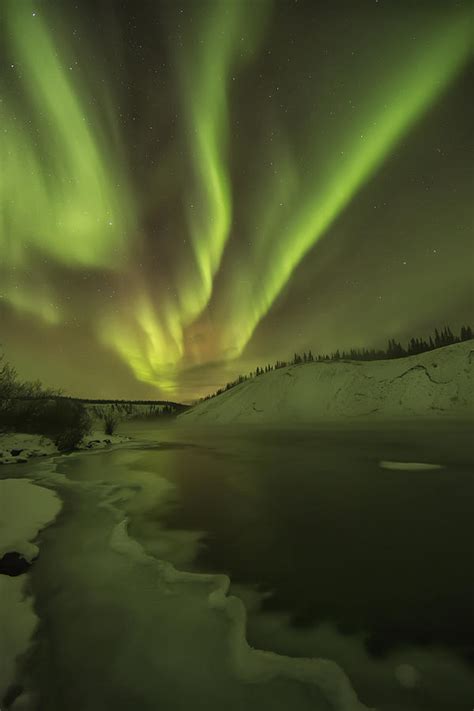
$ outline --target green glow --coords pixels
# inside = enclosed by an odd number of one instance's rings
[[[56,325],[60,323],[62,315],[60,310],[50,289],[47,285],[35,283],[32,284],[24,281],[20,283],[12,283],[12,280],[3,280],[1,297],[10,303],[17,311],[28,314],[37,318],[47,325]]]
[[[177,315],[171,307],[161,309],[161,314],[154,308],[146,293],[138,289],[135,297],[122,305],[119,317],[109,315],[101,321],[99,335],[104,344],[115,349],[132,370],[138,380],[160,387],[164,392],[173,393],[176,387],[177,377],[176,364],[183,355],[182,333]]]
[[[298,279],[298,265],[385,161],[456,76],[468,57],[470,42],[468,17],[449,3],[430,12],[390,11],[371,28],[371,10],[363,10],[369,26],[361,57],[347,68],[345,40],[334,39],[334,57],[326,57],[321,29],[313,30],[319,54],[298,37],[301,17],[312,17],[310,8],[288,10],[292,24],[286,29],[286,13],[277,8],[262,46],[270,2],[202,0],[176,16],[170,35],[170,60],[162,62],[161,48],[145,67],[139,54],[127,56],[131,66],[113,65],[108,50],[124,51],[119,38],[89,54],[89,46],[67,40],[79,16],[57,4],[67,23],[64,37],[46,12],[56,4],[49,0],[37,9],[30,0],[5,0],[0,9],[1,52],[6,61],[0,84],[0,298],[20,314],[40,320],[58,340],[74,331],[91,334],[91,348],[105,346],[128,366],[135,379],[180,397],[182,384],[214,366],[228,377],[248,368],[266,330],[262,328],[239,364],[230,361],[241,356],[259,326],[292,278]],[[98,93],[93,73],[100,61],[110,74]],[[398,21],[387,30],[387,43],[379,43],[379,30],[390,16]],[[150,18],[173,15],[164,2]],[[280,358],[288,354],[283,323]],[[413,230],[419,229],[423,217],[413,215]],[[313,77],[322,69],[314,84],[304,73],[307,65]],[[331,307],[317,322],[331,321]],[[446,16],[443,26],[433,24],[440,15]],[[410,171],[410,156],[404,154],[405,169]],[[134,80],[123,89],[128,71]],[[313,17],[324,17],[326,12],[316,9]],[[364,45],[356,38],[355,53]],[[338,19],[330,18],[336,33]]]
[[[12,68],[27,110],[18,101],[18,93],[14,96],[6,90],[1,106],[0,158],[2,170],[0,184],[0,247],[4,259],[13,264],[27,264],[36,249],[64,264],[111,267],[118,263],[126,247],[126,234],[131,222],[128,194],[117,187],[121,173],[109,147],[99,141],[99,131],[94,132],[92,116],[85,113],[79,90],[74,87],[74,63],[71,71],[60,59],[45,22],[29,0],[7,2],[6,11]]]
[[[384,81],[381,88],[361,102],[364,107],[364,115],[357,126],[351,121],[351,135],[340,136],[334,147],[334,163],[322,186],[320,175],[315,176],[313,190],[308,190],[303,201],[293,209],[291,215],[276,232],[270,235],[265,224],[256,225],[258,271],[250,289],[231,286],[231,312],[223,335],[221,348],[233,358],[241,354],[261,320],[265,316],[304,256],[323,235],[361,187],[370,179],[397,143],[437,98],[469,56],[471,43],[470,22],[465,14],[448,21],[429,38],[417,44],[414,51],[390,83]],[[275,203],[268,205],[269,223],[274,226]]]
[[[253,54],[257,45],[267,2],[261,2],[253,15],[252,28],[247,27],[248,19],[245,6],[240,3],[216,2],[205,8],[199,32],[194,32],[199,41],[194,38],[177,57],[185,118],[185,128],[192,168],[190,186],[185,188],[185,205],[193,261],[186,260],[181,269],[175,295],[160,300],[159,310],[151,306],[156,297],[138,297],[131,317],[131,335],[127,325],[111,316],[103,320],[100,330],[102,340],[115,348],[129,365],[139,380],[156,385],[169,392],[175,387],[179,363],[184,356],[184,331],[200,315],[211,297],[214,279],[227,243],[232,217],[232,196],[227,164],[229,121],[229,87],[232,72]]]
[[[182,51],[178,57],[179,73],[186,118],[186,135],[190,148],[193,184],[185,196],[185,204],[197,275],[186,273],[182,280],[191,283],[192,288],[181,285],[178,296],[184,324],[189,323],[201,313],[211,297],[214,277],[219,267],[229,234],[232,218],[232,195],[227,163],[229,128],[229,88],[232,72],[250,58],[258,45],[263,20],[268,3],[262,0],[252,9],[252,24],[245,3],[220,1],[209,5],[200,28],[193,31],[194,39],[187,52]]]

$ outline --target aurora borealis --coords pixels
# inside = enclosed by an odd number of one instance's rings
[[[468,63],[472,37],[472,16],[467,2],[363,0],[329,2],[224,0],[208,2],[92,2],[5,0],[0,7],[0,318],[2,347],[24,377],[40,379],[73,394],[93,397],[168,397],[190,401],[257,365],[311,347],[314,351],[384,344],[389,337],[406,338],[447,322],[454,327],[472,320],[472,176],[468,157],[471,121]]]

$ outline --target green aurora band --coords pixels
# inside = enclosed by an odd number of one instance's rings
[[[229,127],[229,85],[232,72],[249,60],[257,48],[265,13],[268,3],[263,0],[254,9],[250,31],[246,3],[223,2],[211,4],[202,24],[193,35],[177,57],[185,118],[185,134],[189,144],[194,185],[186,199],[188,226],[198,274],[198,279],[191,279],[192,287],[189,291],[180,289],[179,298],[184,323],[190,323],[201,313],[211,297],[214,278],[222,259],[232,221],[232,192],[226,160],[228,149]],[[188,274],[184,282],[191,280]]]
[[[52,41],[47,27],[30,2],[26,0],[21,2],[7,1],[4,5],[9,42],[8,49],[14,81],[21,86],[21,102],[14,96],[10,86],[1,85],[2,99],[0,110],[0,247],[2,258],[0,266],[16,270],[14,280],[9,273],[2,275],[2,295],[17,310],[30,312],[51,325],[61,321],[61,309],[55,298],[54,290],[37,275],[41,265],[38,255],[43,254],[42,262],[59,263],[66,267],[111,268],[123,265],[128,248],[127,236],[132,229],[133,219],[128,189],[121,180],[120,165],[110,160],[114,153],[106,141],[99,141],[100,132],[91,128],[90,99],[85,92],[82,101],[74,87],[68,63],[60,60],[59,47]],[[33,264],[36,278],[31,277]]]
[[[156,385],[166,392],[173,392],[177,381],[177,364],[184,356],[184,331],[202,312],[211,297],[215,274],[219,267],[229,234],[232,217],[232,195],[226,160],[229,125],[228,88],[231,72],[249,60],[258,45],[268,2],[261,2],[254,13],[252,31],[245,31],[246,17],[244,3],[211,3],[197,32],[198,42],[190,40],[187,54],[182,50],[176,57],[185,121],[185,135],[190,147],[192,186],[186,193],[186,209],[193,260],[188,258],[180,274],[175,299],[167,293],[161,294],[158,306],[156,298],[144,292],[141,285],[134,284],[133,312],[128,319],[123,319],[124,304],[120,317],[108,315],[100,322],[99,337],[107,344],[113,346],[130,366],[138,380]]]
[[[396,146],[453,80],[468,58],[471,44],[470,17],[466,12],[447,8],[443,23],[434,23],[415,44],[398,50],[398,61],[385,72],[383,83],[368,83],[358,102],[364,109],[351,115],[351,121],[330,134],[327,162],[318,160],[318,137],[310,125],[305,166],[295,159],[290,145],[275,142],[270,151],[278,172],[269,174],[265,183],[255,185],[254,205],[245,218],[245,234],[238,237],[249,244],[247,262],[224,259],[233,239],[235,197],[229,160],[233,80],[258,57],[270,8],[269,3],[217,2],[202,4],[199,28],[171,49],[182,106],[182,144],[188,148],[185,186],[180,186],[187,229],[175,274],[144,278],[137,266],[137,251],[143,239],[140,206],[144,202],[130,180],[124,156],[126,143],[116,126],[110,126],[113,104],[105,91],[99,102],[70,69],[74,60],[29,0],[4,2],[12,78],[0,86],[2,101],[0,105],[0,274],[3,298],[17,311],[28,313],[54,328],[68,316],[45,264],[70,273],[82,269],[111,275],[117,286],[119,307],[100,301],[94,329],[97,340],[118,354],[138,379],[171,394],[179,391],[180,373],[197,364],[241,357],[256,329],[284,289],[298,265],[377,170]],[[381,66],[389,66],[390,57],[381,57]],[[194,332],[206,334],[199,340],[193,339]],[[377,71],[366,68],[369,75],[377,78]],[[21,92],[11,90],[15,81]]]
[[[470,56],[472,36],[469,16],[462,14],[439,26],[404,57],[402,66],[398,66],[390,83],[384,83],[383,90],[375,90],[361,102],[364,107],[364,115],[351,123],[350,134],[338,136],[335,140],[334,161],[321,183],[320,175],[314,175],[299,204],[292,206],[289,217],[277,226],[278,196],[263,206],[261,222],[253,226],[253,233],[259,235],[252,261],[259,266],[251,273],[251,288],[241,289],[237,279],[231,280],[234,288],[228,296],[231,304],[226,321],[228,328],[221,333],[221,349],[235,358],[242,353],[260,322],[268,312],[305,255],[325,233],[355,195],[373,175],[396,145],[449,84]],[[294,164],[287,160],[281,162],[282,175],[280,184],[289,186],[289,193],[295,194]],[[310,158],[307,163],[317,166],[317,161]]]
[[[28,253],[35,249],[46,252],[54,259],[67,265],[81,265],[93,267],[118,265],[127,247],[126,235],[131,229],[128,188],[119,189],[121,169],[109,159],[114,154],[110,146],[100,145],[98,129],[93,134],[88,98],[80,99],[70,77],[71,72],[61,63],[55,46],[41,17],[33,13],[33,4],[23,2],[7,2],[9,35],[12,41],[10,52],[12,66],[23,89],[26,107],[18,107],[8,100],[2,102],[1,175],[0,191],[1,209],[0,238],[2,251],[12,263],[20,264],[28,261]],[[20,122],[18,115],[22,109],[35,118],[33,131],[31,118]],[[23,205],[24,195],[28,195],[28,210]]]

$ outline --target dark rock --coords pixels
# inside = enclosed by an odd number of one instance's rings
[[[8,575],[14,577],[26,573],[31,565],[21,554],[14,552],[6,552],[0,560],[0,574]]]
[[[8,688],[2,701],[3,706],[1,707],[9,710],[17,698],[21,695],[24,689],[22,685],[14,683]]]

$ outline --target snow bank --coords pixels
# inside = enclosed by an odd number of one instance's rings
[[[60,501],[54,493],[49,490],[31,483],[29,479],[0,479],[0,558],[7,552],[14,551],[19,553],[27,560],[31,561],[38,553],[38,547],[33,542],[41,529],[55,518],[61,507]],[[0,574],[0,660],[0,700],[4,696],[8,688],[14,682],[16,660],[28,647],[38,620],[33,612],[32,599],[25,595],[25,576],[11,577]]]
[[[201,403],[179,416],[181,423],[255,423],[272,424],[286,422],[296,423],[361,418],[452,417],[470,417],[474,411],[474,341],[468,341],[418,355],[394,360],[317,362],[283,368],[254,378],[239,385],[216,397]]]
[[[0,556],[9,551],[16,551],[30,561],[38,554],[38,548],[31,541],[35,539],[38,533],[44,526],[55,518],[61,507],[60,501],[56,495],[48,489],[34,484],[28,479],[2,479],[0,483]]]
[[[110,445],[122,444],[129,441],[129,437],[118,435],[108,435],[98,431],[94,431],[86,436],[80,443],[77,448],[78,450],[95,449],[105,448]]]
[[[57,453],[57,447],[49,438],[33,434],[12,433],[0,434],[0,464],[24,463],[32,457],[38,457],[45,456]]]
[[[11,433],[5,433],[0,435],[0,464],[26,463],[30,458],[37,457],[42,457],[55,454],[59,451],[55,444],[49,438],[42,436],[33,434]],[[102,432],[94,431],[82,440],[77,448],[78,450],[99,449],[129,441],[128,437],[117,435],[107,435]]]

